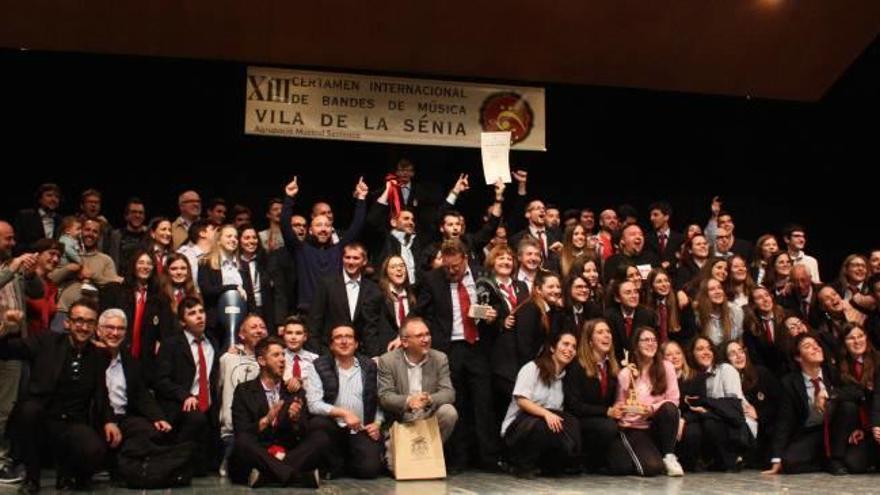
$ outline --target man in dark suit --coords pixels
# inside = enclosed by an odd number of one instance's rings
[[[51,183],[44,183],[39,186],[35,194],[37,208],[20,210],[17,214],[13,223],[18,237],[18,244],[19,248],[15,253],[21,253],[30,248],[33,243],[42,238],[57,238],[60,232],[61,217],[57,212],[61,199],[61,191],[58,185]]]
[[[122,434],[122,441],[126,442],[133,439],[154,438],[160,434],[170,432],[172,427],[165,419],[165,415],[146,385],[140,363],[123,350],[127,328],[127,316],[121,309],[111,308],[102,312],[98,319],[97,337],[109,355],[110,361],[105,372],[108,400],[105,406],[109,407],[106,417],[118,426]]]
[[[790,279],[792,283],[792,289],[789,295],[779,298],[779,304],[789,311],[799,316],[804,322],[808,322],[812,328],[815,328],[821,320],[820,312],[818,309],[818,293],[822,286],[821,284],[814,283],[809,268],[804,265],[796,265],[791,268]]]
[[[393,183],[389,180],[383,193],[372,206],[367,217],[367,222],[374,232],[377,232],[376,247],[373,251],[374,256],[370,263],[375,267],[381,266],[385,259],[392,255],[401,256],[406,264],[409,283],[415,285],[419,269],[419,257],[425,246],[424,233],[416,232],[415,212],[404,206],[389,205],[389,194],[393,189]]]
[[[857,428],[859,411],[857,403],[861,391],[856,387],[842,385],[836,372],[832,366],[825,366],[824,351],[817,337],[807,332],[795,338],[791,351],[798,369],[782,378],[783,391],[772,442],[771,468],[766,474],[814,472],[826,467],[831,473],[837,475],[849,472],[864,472],[867,466],[867,443],[872,440],[864,437],[858,442],[850,443],[851,433]]]
[[[639,327],[646,326],[655,327],[655,320],[654,313],[640,304],[639,292],[631,281],[625,281],[620,283],[613,283],[608,289],[613,292],[614,302],[605,311],[605,317],[612,329],[616,358],[621,361],[624,357],[624,349],[632,353],[631,342],[631,337]]]
[[[527,196],[526,186],[527,182],[527,172],[520,170],[513,173],[513,177],[518,183],[518,188],[508,221],[511,232],[515,232],[509,239],[509,244],[517,247],[523,237],[529,236],[537,240],[541,248],[542,258],[547,266],[551,256],[557,248],[556,245],[561,248],[562,234],[558,229],[548,228],[546,224],[546,206],[541,200],[536,199],[526,202]],[[522,216],[520,212],[525,212]]]
[[[640,226],[636,224],[629,224],[621,229],[619,243],[620,250],[606,261],[603,273],[603,283],[607,284],[613,277],[621,281],[626,274],[621,267],[629,264],[637,267],[642,275],[643,280],[647,277],[647,273],[653,268],[659,266],[660,258],[652,252],[645,250],[644,235]]]
[[[719,232],[725,231],[730,234],[730,252],[741,256],[745,259],[751,259],[753,252],[753,244],[743,239],[736,238],[734,233],[735,227],[732,214],[721,209],[721,203],[719,197],[714,197],[711,208],[712,215],[704,230],[706,236],[712,246],[716,246],[716,237]]]
[[[383,298],[377,284],[363,275],[367,262],[367,254],[365,249],[360,243],[350,243],[343,248],[342,273],[320,281],[309,314],[309,327],[312,334],[309,341],[310,350],[322,354],[326,354],[330,329],[340,325],[352,326],[361,336],[368,324],[366,318],[371,315],[362,311],[367,302]]]
[[[676,266],[677,260],[676,256],[679,251],[684,240],[684,236],[680,233],[671,230],[669,222],[672,211],[671,205],[664,201],[654,203],[649,206],[650,221],[653,229],[653,231],[646,236],[645,243],[645,250],[653,254],[660,259],[660,265],[668,271]]]
[[[444,241],[441,251],[444,266],[426,275],[419,297],[415,314],[425,319],[431,331],[432,342],[436,349],[448,355],[453,385],[457,394],[456,407],[464,420],[458,422],[450,446],[453,471],[464,468],[470,460],[470,448],[475,438],[479,457],[476,463],[479,467],[490,470],[497,469],[500,450],[497,425],[492,414],[491,371],[489,360],[489,347],[491,339],[481,339],[478,321],[469,316],[469,309],[478,303],[476,285],[477,276],[476,268],[469,266],[466,246],[459,240]],[[492,326],[499,313],[493,308],[487,312],[485,323]]]
[[[235,390],[232,405],[233,426],[235,437],[229,472],[231,480],[237,483],[247,482],[251,488],[268,484],[319,488],[320,476],[317,467],[322,463],[330,447],[330,437],[322,430],[308,430],[308,411],[304,404],[305,399],[303,389],[293,394],[282,384],[285,365],[284,342],[279,336],[269,336],[258,342],[254,349],[260,369],[260,374],[257,378],[240,384]]]
[[[178,306],[178,314],[183,330],[181,334],[162,341],[157,359],[158,365],[154,383],[156,396],[168,420],[177,432],[177,441],[195,441],[197,445],[194,456],[194,471],[196,475],[205,475],[210,456],[216,453],[215,438],[209,433],[216,428],[220,401],[217,391],[219,384],[219,359],[221,351],[205,337],[206,319],[204,307],[200,299],[193,297],[185,297]]]
[[[20,490],[25,493],[37,493],[40,488],[41,467],[46,455],[53,455],[58,459],[56,489],[88,489],[91,477],[104,460],[107,445],[117,447],[122,437],[117,426],[100,412],[105,411],[106,391],[104,371],[107,365],[107,356],[93,345],[92,340],[97,322],[97,310],[92,304],[84,301],[78,301],[71,306],[65,325],[68,334],[48,333],[24,338],[10,335],[4,331],[0,338],[0,359],[23,359],[32,363],[27,398],[18,405],[15,427],[26,469],[26,478]],[[103,427],[103,436],[92,427],[93,420]],[[47,442],[49,450],[43,450]]]

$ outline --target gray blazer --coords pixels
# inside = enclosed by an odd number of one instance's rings
[[[409,396],[409,380],[403,347],[379,356],[378,365],[378,391],[380,405],[384,411],[394,418],[401,418],[407,411],[406,403]],[[441,352],[431,349],[427,358],[427,362],[422,366],[422,390],[430,394],[432,405],[432,410],[444,404],[453,404],[455,400],[455,391],[452,385],[447,355]]]

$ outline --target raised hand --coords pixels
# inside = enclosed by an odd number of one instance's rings
[[[369,193],[369,189],[367,185],[364,181],[362,176],[361,176],[356,186],[353,194],[356,199],[361,200],[365,199],[368,193]]]
[[[467,174],[460,174],[460,175],[453,188],[451,192],[459,196],[463,192],[469,189],[468,176]]]
[[[292,198],[296,196],[299,190],[298,185],[297,178],[298,177],[294,176],[293,180],[287,184],[285,188],[285,192],[287,196]]]

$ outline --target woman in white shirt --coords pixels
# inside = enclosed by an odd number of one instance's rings
[[[565,369],[577,353],[577,339],[572,333],[563,332],[550,339],[538,358],[529,362],[520,369],[514,388],[513,397],[502,425],[501,431],[507,458],[517,475],[521,477],[533,477],[539,468],[546,473],[557,472],[572,465],[580,448],[580,430],[577,418],[568,413],[562,411],[564,397],[562,379],[565,374]]]

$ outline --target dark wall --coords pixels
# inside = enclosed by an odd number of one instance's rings
[[[530,170],[535,192],[564,207],[590,206],[598,209],[629,201],[645,216],[648,202],[667,197],[676,208],[674,222],[678,228],[691,221],[705,222],[710,198],[719,193],[735,216],[739,236],[753,239],[790,221],[804,222],[809,232],[809,251],[820,254],[826,280],[846,254],[880,245],[872,191],[877,180],[876,114],[880,107],[880,50],[876,41],[820,103],[809,104],[591,87],[548,86],[548,153],[514,151],[512,161]],[[67,193],[65,208],[74,209],[77,192],[89,186],[105,191],[105,210],[112,222],[120,222],[122,201],[129,195],[139,195],[147,201],[148,213],[174,215],[177,192],[195,186],[205,199],[218,196],[253,207],[261,219],[266,198],[279,195],[286,179],[299,174],[304,203],[321,196],[333,201],[343,222],[347,217],[346,204],[359,174],[376,189],[386,169],[403,155],[416,162],[419,178],[450,186],[459,172],[471,172],[477,185],[481,174],[479,150],[243,136],[244,65],[229,63],[87,55],[0,51],[0,99],[8,128],[4,140],[6,180],[17,185],[6,190],[0,216],[8,219],[17,208],[31,204],[34,187],[44,181],[58,181]],[[476,187],[464,208],[474,212],[487,197]]]

